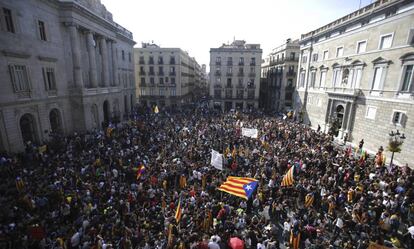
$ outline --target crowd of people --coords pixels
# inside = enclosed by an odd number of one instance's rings
[[[170,112],[140,112],[130,121],[87,133],[54,138],[44,146],[28,143],[25,152],[20,154],[1,154],[0,171],[3,177],[0,186],[0,248],[102,249],[171,248],[177,249],[198,248],[222,249],[238,247],[229,242],[236,238],[247,248],[367,248],[370,244],[413,249],[414,219],[413,191],[414,173],[409,167],[388,167],[374,156],[361,153],[363,148],[342,148],[334,144],[332,136],[311,129],[303,124],[255,113],[221,114],[204,109]],[[248,200],[216,190],[228,176],[250,177],[258,181],[258,187]],[[220,170],[210,166],[211,149],[224,153],[224,169]],[[281,181],[290,167],[294,167],[293,184],[281,187]],[[242,127],[255,128],[259,131],[258,139],[242,136]],[[175,218],[178,205],[182,212],[180,220]]]

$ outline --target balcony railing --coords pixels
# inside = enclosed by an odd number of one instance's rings
[[[224,87],[228,89],[232,89],[233,87],[233,85],[232,84],[228,84]]]
[[[239,72],[238,75],[239,77],[243,77],[244,75],[244,73],[243,72]]]
[[[147,64],[154,64],[154,60],[149,60],[149,63]]]
[[[156,74],[155,73],[154,71],[150,71],[149,74],[150,75],[152,76]]]
[[[251,62],[250,65],[251,66],[255,66],[257,64],[255,62]]]
[[[244,62],[239,62],[238,65],[240,66],[244,66]]]
[[[232,61],[228,61],[227,64],[227,66],[233,66],[233,62]]]
[[[221,88],[221,85],[220,84],[216,84],[215,83],[214,88]]]
[[[176,72],[170,72],[169,75],[171,76],[175,76],[176,74]]]
[[[255,89],[255,85],[254,84],[252,85],[248,85],[247,88],[250,89]]]
[[[139,60],[139,64],[145,64],[145,61],[143,60]]]
[[[215,76],[220,76],[221,74],[221,72],[220,71],[216,71],[215,74]]]
[[[170,63],[168,64],[176,64],[175,60],[170,60]]]
[[[233,73],[228,72],[227,71],[226,76],[231,77],[233,76]]]
[[[159,60],[158,63],[159,65],[163,65],[163,63],[164,65],[163,60]]]
[[[249,73],[249,77],[255,77],[256,75],[256,73]]]
[[[145,71],[141,71],[140,70],[139,75],[146,75],[146,72]]]
[[[163,71],[159,71],[158,74],[158,76],[164,76],[164,72]]]
[[[294,71],[289,71],[285,74],[288,76],[295,76],[296,74],[296,72]]]
[[[221,66],[221,62],[216,62],[215,65],[217,66]]]
[[[238,84],[236,87],[240,89],[240,88],[243,89],[245,87],[241,84]]]

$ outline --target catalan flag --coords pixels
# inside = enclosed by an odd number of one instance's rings
[[[146,166],[142,165],[138,168],[136,178],[137,180],[141,177],[144,172],[145,174],[145,167]]]
[[[293,228],[291,231],[290,237],[290,241],[289,241],[291,246],[292,246],[291,248],[295,249],[299,249],[300,247],[301,233],[298,231],[293,231]]]
[[[181,200],[181,199],[180,197],[178,204],[175,215],[175,218],[177,222],[178,224],[180,220],[182,215]]]
[[[311,207],[313,205],[314,199],[314,194],[312,193],[310,193],[306,195],[305,198],[305,205],[303,205],[307,208]]]
[[[254,179],[255,178],[239,177],[229,176],[225,182],[218,188],[218,190],[237,196],[245,199],[249,199],[256,188],[258,184],[258,180]]]
[[[282,180],[281,185],[282,186],[292,186],[294,181],[293,174],[294,168],[296,167],[292,166],[290,168],[285,175]]]
[[[19,177],[17,177],[15,181],[16,187],[16,189],[19,191],[17,192],[22,192],[24,190],[25,186],[23,179]]]

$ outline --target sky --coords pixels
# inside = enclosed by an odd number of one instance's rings
[[[220,46],[224,43],[231,43],[233,39],[244,40],[248,43],[259,43],[263,51],[262,59],[269,54],[272,49],[284,43],[288,38],[295,39],[300,38],[300,35],[316,29],[358,9],[360,5],[364,6],[370,4],[373,0],[144,0],[100,0],[113,15],[114,21],[133,32],[135,47],[141,47],[142,42],[153,42],[162,47],[178,47],[188,52],[190,56],[195,57],[199,64],[209,64],[209,50]]]

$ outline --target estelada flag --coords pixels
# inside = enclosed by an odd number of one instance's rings
[[[175,218],[176,220],[178,224],[180,220],[182,215],[181,201],[181,197],[180,197],[176,211],[175,216]]]
[[[258,184],[258,180],[254,179],[255,178],[239,177],[229,176],[225,182],[218,188],[218,190],[237,196],[245,199],[249,199],[256,188]]]
[[[146,166],[142,165],[138,168],[137,173],[136,180],[137,178],[137,180],[141,177],[144,172],[145,174],[145,167]]]
[[[290,168],[284,176],[281,183],[281,186],[292,186],[294,181],[293,174],[294,168],[296,167],[292,166]]]

